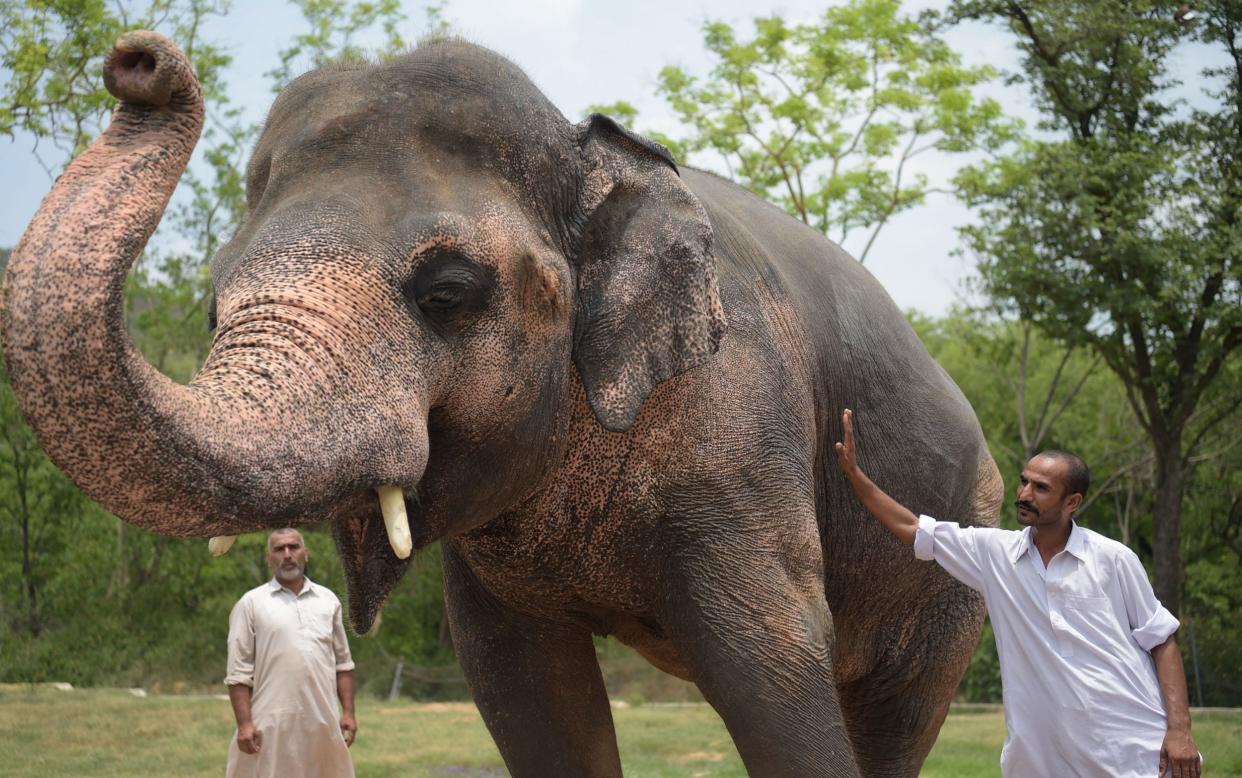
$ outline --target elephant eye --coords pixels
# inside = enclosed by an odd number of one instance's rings
[[[420,308],[429,312],[447,312],[461,305],[467,297],[469,290],[466,285],[450,281],[441,281],[434,284],[425,294],[420,296],[416,301]]]
[[[446,324],[483,309],[487,301],[487,293],[492,284],[491,271],[466,258],[456,254],[448,254],[429,258],[417,271],[413,279],[407,282],[403,291],[407,299],[428,319],[437,324]]]

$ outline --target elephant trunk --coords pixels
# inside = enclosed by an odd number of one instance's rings
[[[179,386],[157,372],[135,349],[125,329],[123,293],[127,271],[157,225],[201,131],[204,111],[200,88],[187,60],[167,38],[144,30],[123,35],[105,61],[105,86],[121,101],[108,128],[59,178],[12,254],[4,282],[2,325],[6,365],[15,396],[45,452],[85,493],[126,521],[169,535],[204,536],[336,517],[334,503],[344,491],[369,489],[387,482],[374,470],[365,478],[344,466],[332,472],[328,442],[314,437],[319,426],[308,421],[291,430],[289,407],[300,400],[249,389],[258,373],[280,371],[282,366],[218,368],[190,386]],[[330,414],[332,409],[301,409],[303,415]],[[415,457],[425,459],[425,437]]]

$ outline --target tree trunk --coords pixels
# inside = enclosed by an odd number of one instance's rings
[[[104,598],[110,598],[115,595],[124,596],[128,587],[129,578],[128,539],[128,526],[123,520],[116,518],[116,551],[114,569]]]
[[[34,579],[31,540],[31,518],[28,510],[24,486],[21,485],[19,497],[21,505],[22,559],[22,573],[26,591],[27,605],[27,626],[30,632],[34,637],[38,637],[41,631],[40,619],[38,614],[37,587]]]
[[[1186,472],[1182,455],[1180,434],[1165,442],[1157,441],[1155,446],[1156,466],[1155,498],[1153,508],[1153,527],[1154,587],[1157,598],[1174,616],[1180,612],[1183,573],[1179,546],[1183,491]]]

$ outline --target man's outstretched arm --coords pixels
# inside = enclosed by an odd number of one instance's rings
[[[834,444],[839,467],[864,507],[904,544],[913,545],[918,527],[918,518],[909,510],[897,502],[873,483],[863,472],[857,464],[852,423],[852,410],[846,409],[843,414],[844,441]]]

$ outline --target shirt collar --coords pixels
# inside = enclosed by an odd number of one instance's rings
[[[1071,524],[1071,532],[1066,545],[1066,550],[1083,562],[1087,560],[1088,546],[1088,538],[1086,530],[1082,529],[1077,523],[1072,521]]]
[[[1071,531],[1064,550],[1082,561],[1086,561],[1088,550],[1088,541],[1087,532],[1071,519]],[[1019,535],[1018,541],[1014,543],[1010,554],[1011,562],[1016,564],[1027,551],[1038,556],[1038,550],[1034,545],[1031,538],[1032,528],[1028,526]]]
[[[274,576],[266,583],[271,593],[277,593],[283,590],[287,591]],[[302,596],[313,592],[317,585],[306,576],[303,588],[299,594],[294,596]],[[289,593],[292,594],[291,590]]]

